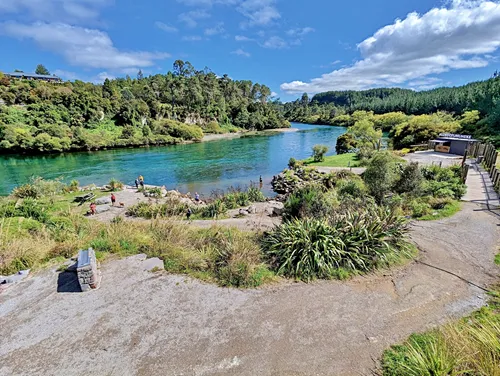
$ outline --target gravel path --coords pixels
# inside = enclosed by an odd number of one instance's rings
[[[450,274],[417,262],[393,271],[357,278],[348,282],[286,283],[255,290],[242,290],[221,288],[180,276],[144,272],[138,260],[130,258],[108,262],[102,266],[103,279],[101,289],[87,293],[57,293],[59,274],[52,270],[43,272],[18,285],[12,287],[0,295],[0,375],[287,375],[371,375],[384,348],[403,339],[414,331],[421,331],[445,322],[448,318],[463,316],[485,303],[484,291]],[[410,235],[421,250],[420,260],[430,265],[446,269],[480,286],[488,286],[498,278],[498,269],[493,263],[499,237],[498,217],[467,203],[462,211],[452,218],[431,222],[417,222]]]

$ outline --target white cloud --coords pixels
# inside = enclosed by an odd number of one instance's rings
[[[193,35],[191,36],[186,36],[182,37],[182,40],[185,41],[192,42],[197,41],[201,41],[203,38],[201,36]]]
[[[299,93],[304,92],[313,93],[330,90],[357,90],[373,87],[402,85],[408,81],[457,69],[485,67],[489,64],[485,55],[496,51],[500,46],[500,6],[498,2],[480,0],[476,1],[465,0],[454,0],[449,7],[435,8],[422,15],[411,13],[403,20],[397,20],[392,24],[384,27],[358,45],[362,58],[351,66],[340,69],[313,79],[309,82],[295,81],[282,84],[281,89],[289,93]]]
[[[275,36],[273,36],[266,40],[262,46],[269,49],[282,49],[287,47],[288,45],[286,41],[279,37]]]
[[[240,48],[236,50],[231,52],[231,54],[232,54],[244,57],[250,57],[251,55],[251,54],[247,52]]]
[[[289,36],[298,37],[302,37],[306,35],[315,31],[316,30],[311,27],[306,27],[302,28],[297,28],[288,30],[287,33]]]
[[[101,83],[105,81],[107,79],[112,80],[116,78],[116,77],[104,71],[105,72],[101,72],[94,78],[93,82],[96,83]]]
[[[159,21],[157,21],[156,23],[155,21],[155,26],[160,29],[168,33],[174,33],[178,32],[178,30],[177,28]]]
[[[271,98],[279,97],[278,96],[278,94],[276,92],[272,92],[271,94]]]
[[[189,27],[193,28],[197,26],[199,20],[204,19],[210,18],[211,16],[207,11],[203,10],[199,9],[201,10],[195,10],[184,13],[181,13],[178,17],[179,22],[183,22]]]
[[[58,69],[58,70],[53,71],[52,73],[61,78],[66,80],[73,81],[79,79],[80,79],[78,74],[77,73]]]
[[[253,39],[245,36],[237,35],[236,34],[235,39],[236,41],[243,42],[252,42],[256,40]]]
[[[277,20],[281,18],[281,15],[276,7],[276,0],[243,0],[237,8],[238,11],[245,16],[249,20],[241,26],[261,26],[268,25]]]
[[[211,28],[209,28],[205,29],[204,33],[208,36],[212,36],[224,33],[225,31],[223,22],[219,22],[218,24]]]
[[[44,49],[61,55],[72,65],[90,68],[111,69],[121,69],[133,67],[146,67],[154,65],[156,60],[161,60],[169,57],[167,53],[135,51],[122,51],[113,46],[113,42],[106,33],[96,30],[56,23],[36,23],[29,25],[20,24],[15,22],[0,23],[0,35],[5,35],[21,39],[30,39]]]
[[[0,0],[0,15],[7,14],[21,13],[24,19],[50,22],[59,21],[77,23],[90,21],[98,18],[100,8],[109,5],[112,0]]]

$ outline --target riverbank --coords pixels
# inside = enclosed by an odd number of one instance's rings
[[[297,128],[279,128],[275,129],[268,129],[260,131],[241,131],[232,133],[218,134],[208,134],[203,137],[202,142],[213,141],[219,140],[239,138],[243,136],[262,135],[268,135],[274,133],[281,133],[296,132],[300,130]],[[188,142],[191,143],[193,142]]]

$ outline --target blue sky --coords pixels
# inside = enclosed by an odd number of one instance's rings
[[[208,67],[220,75],[226,73],[234,79],[248,79],[268,85],[281,100],[292,100],[304,92],[314,93],[327,90],[360,89],[375,87],[405,87],[422,90],[440,86],[459,85],[471,81],[488,78],[500,65],[500,5],[499,1],[459,0],[442,1],[352,0],[343,2],[328,0],[92,0],[0,0],[0,47],[3,52],[0,67],[5,72],[20,69],[26,72],[32,71],[41,62],[52,72],[64,78],[100,82],[106,77],[135,76],[140,68],[146,74],[165,73],[176,59],[188,60],[198,69]]]

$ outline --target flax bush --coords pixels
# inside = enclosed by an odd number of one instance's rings
[[[407,230],[405,219],[386,208],[373,206],[361,210],[348,212],[321,219],[307,218],[301,220],[295,219],[284,223],[277,227],[266,236],[264,240],[265,249],[279,274],[307,281],[317,278],[332,278],[338,275],[339,270],[346,271],[352,274],[370,271],[380,266],[389,265],[392,261],[411,256],[411,248],[404,238]]]

